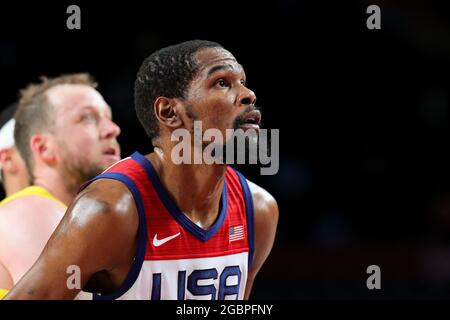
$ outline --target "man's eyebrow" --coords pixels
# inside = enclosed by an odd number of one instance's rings
[[[213,67],[209,70],[207,74],[207,78],[208,78],[213,74],[216,72],[223,70],[229,69],[234,70],[235,68],[230,64],[225,64],[221,65],[218,65]],[[243,68],[242,65],[238,64],[241,70]]]
[[[89,105],[85,105],[78,109],[79,112],[82,112],[88,110],[92,111],[93,109],[95,112],[95,108],[93,106]]]
[[[91,105],[87,105],[80,108],[80,112],[82,112],[86,110],[93,111],[99,113],[101,113],[97,108]],[[107,114],[108,118],[111,118],[112,120],[112,112],[110,108],[111,107],[109,107],[106,112],[106,116]]]

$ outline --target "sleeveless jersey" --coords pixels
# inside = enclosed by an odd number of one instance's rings
[[[9,291],[5,289],[0,289],[0,300],[1,300],[6,296]]]
[[[67,208],[65,204],[52,195],[49,191],[42,187],[33,185],[25,188],[7,197],[0,202],[0,206],[4,205],[14,200],[31,195],[49,199],[54,201],[58,203]],[[4,298],[8,294],[8,290],[0,288],[0,300]],[[80,292],[77,297],[81,297],[84,293],[87,297],[87,293]]]
[[[237,170],[227,167],[218,217],[209,230],[202,229],[181,212],[164,187],[150,161],[140,153],[136,152],[129,157],[119,161],[89,182],[99,179],[114,179],[124,183],[133,195],[139,216],[138,243],[133,264],[124,282],[114,293],[106,295],[93,294],[93,299],[123,299],[156,300],[165,299],[176,300],[199,299],[243,299],[248,272],[253,256],[253,228],[254,222],[252,197],[246,180]]]
[[[67,207],[65,204],[56,198],[51,194],[44,188],[39,186],[32,185],[25,188],[7,197],[1,201],[0,202],[0,206],[10,202],[18,198],[24,197],[26,196],[33,195],[53,200],[54,201],[59,203],[65,207]]]

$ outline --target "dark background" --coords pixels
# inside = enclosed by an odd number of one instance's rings
[[[5,3],[0,4],[0,109],[17,99],[18,90],[42,75],[53,76],[74,72],[90,72],[98,81],[100,91],[112,108],[115,120],[123,130],[119,139],[125,156],[136,150],[145,153],[151,151],[151,146],[134,113],[133,88],[136,73],[144,58],[160,47],[191,39],[205,39],[219,42],[232,52],[245,67],[249,86],[255,91],[262,109],[264,127],[280,129],[280,170],[276,176],[260,176],[258,167],[240,167],[247,177],[265,188],[276,197],[280,210],[280,221],[275,245],[254,286],[252,297],[256,299],[346,299],[447,298],[450,293],[450,155],[448,151],[450,72],[450,7],[434,1],[347,1],[283,0],[263,3],[259,1],[172,1],[73,2]],[[375,3],[381,7],[381,30],[368,30],[366,7]],[[68,30],[66,9],[72,3],[81,7],[81,30]],[[368,290],[366,268],[373,263],[381,268],[381,290]]]

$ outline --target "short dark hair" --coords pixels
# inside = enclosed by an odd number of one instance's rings
[[[158,97],[163,96],[169,98],[185,98],[189,86],[200,67],[194,57],[195,53],[204,48],[217,47],[222,48],[223,46],[215,42],[200,40],[192,40],[163,48],[153,53],[144,60],[138,72],[135,84],[135,108],[137,116],[149,137],[153,139],[159,136],[159,127],[154,112],[154,103]]]

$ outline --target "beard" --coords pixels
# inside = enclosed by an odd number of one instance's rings
[[[219,148],[222,150],[221,154],[216,154],[213,149],[211,156],[222,163],[234,164],[237,163],[238,151],[244,151],[244,158],[249,159],[251,150],[250,145],[253,144],[254,146],[257,141],[251,141],[249,136],[245,136],[245,140],[244,144],[245,148],[244,150],[238,148],[237,144],[235,142],[237,138],[233,135],[227,138],[225,134],[223,143],[215,144],[215,147]],[[245,118],[248,113],[257,110],[262,114],[260,107],[253,104],[248,106],[244,111],[235,118],[232,124],[232,129],[235,131],[240,128],[245,122]],[[193,121],[197,121],[201,120],[199,116],[195,113],[191,105],[187,105],[186,109],[186,113],[189,118]],[[214,142],[202,142],[202,153],[209,144],[214,144]],[[232,155],[234,155],[232,159],[227,159],[227,150],[231,150],[229,149],[233,149]],[[189,131],[194,138],[194,130],[193,128]],[[201,132],[202,136],[203,136],[204,132]]]
[[[260,112],[261,114],[261,110],[259,106],[253,105],[249,105],[244,112],[243,112],[238,116],[235,119],[233,123],[233,129],[236,130],[240,128],[244,123],[244,119],[245,117],[248,113],[256,110]]]
[[[84,183],[93,178],[105,170],[104,166],[94,163],[87,158],[80,157],[79,155],[73,156],[65,147],[61,155],[62,164],[61,167],[61,174],[63,178],[65,188],[72,194],[76,194],[83,183]]]
[[[250,152],[253,151],[250,145],[254,146],[258,142],[258,137],[252,138],[245,136],[244,145],[244,150],[240,149],[237,143],[237,137],[234,135],[229,138],[229,140],[225,142],[222,148],[222,160],[224,163],[231,162],[227,164],[235,164],[239,162],[237,160],[239,151],[245,151],[243,156],[246,160],[250,158]],[[249,105],[240,115],[236,117],[233,123],[233,129],[235,133],[245,122],[245,116],[250,112],[257,110],[261,112],[259,107],[255,105]],[[234,155],[232,159],[227,159],[227,150],[231,149],[233,150],[232,155]]]

